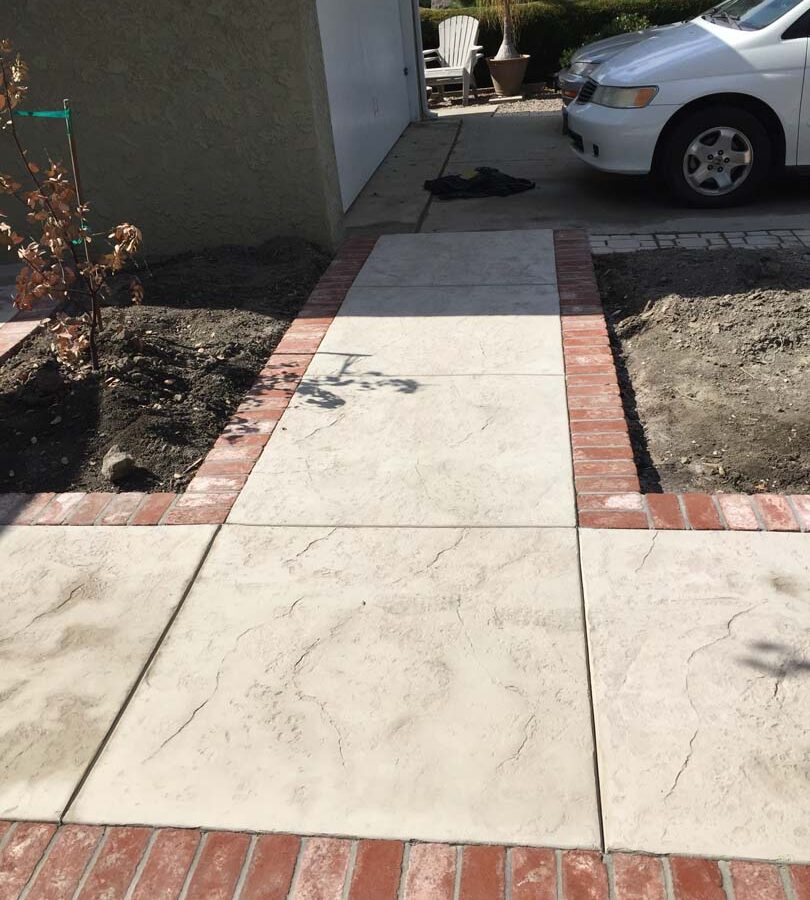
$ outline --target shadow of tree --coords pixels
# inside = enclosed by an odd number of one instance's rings
[[[377,373],[368,373],[369,378],[343,378],[339,376],[324,376],[317,381],[302,381],[298,389],[298,395],[304,398],[305,402],[326,409],[335,409],[345,405],[346,400],[337,394],[334,390],[350,386],[355,386],[362,390],[373,390],[383,388],[391,388],[399,393],[412,394],[418,390],[420,385],[415,379],[405,378],[376,377]]]
[[[740,661],[746,666],[773,678],[777,679],[777,687],[786,678],[803,674],[810,674],[810,660],[797,653],[795,649],[788,644],[766,641],[760,641],[749,644],[751,655],[742,657]]]
[[[375,390],[388,387],[398,393],[413,394],[420,388],[419,382],[412,378],[390,377],[381,372],[373,371],[361,373],[354,373],[350,370],[356,362],[364,357],[360,354],[331,354],[346,356],[337,375],[313,376],[302,381],[298,387],[297,393],[308,403],[324,409],[335,409],[345,405],[346,400],[337,394],[336,390],[352,386],[364,390]]]

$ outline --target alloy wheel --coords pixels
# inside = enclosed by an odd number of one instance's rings
[[[748,177],[753,167],[754,154],[751,142],[739,129],[728,127],[715,127],[705,131],[690,143],[684,155],[683,164],[683,175],[690,188],[701,195],[716,196],[730,193],[738,188]]]

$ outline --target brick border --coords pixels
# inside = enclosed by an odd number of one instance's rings
[[[182,829],[0,821],[0,899],[9,900],[124,898],[139,900],[183,897],[187,900],[314,900],[556,900],[665,900],[810,900],[810,865],[640,854],[490,845],[471,845]]]
[[[773,229],[767,230],[698,232],[608,233],[590,234],[591,251],[595,255],[611,253],[661,249],[727,249],[732,248],[753,250],[774,249],[801,249],[810,247],[810,229]]]
[[[355,279],[374,248],[378,237],[357,236],[345,241],[282,338],[243,400],[206,456],[184,493],[98,492],[77,492],[28,494],[14,493],[0,494],[0,525],[119,525],[144,526],[190,524],[221,524],[225,521],[255,463],[272,434]],[[39,325],[41,318],[27,313],[0,326],[0,362],[13,353],[17,345]]]
[[[554,233],[569,418],[574,467],[578,520],[581,527],[692,530],[713,530],[810,532],[810,495],[670,493],[642,494],[621,396],[618,376],[596,279],[588,234],[582,231],[562,230]]]

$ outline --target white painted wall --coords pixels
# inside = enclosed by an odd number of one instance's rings
[[[419,72],[416,60],[412,0],[316,0],[341,192],[344,209],[348,208],[411,120],[419,119]]]

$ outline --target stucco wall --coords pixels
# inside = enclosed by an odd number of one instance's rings
[[[144,0],[124,5],[101,0],[55,3],[50,0],[5,0],[0,35],[11,39],[31,65],[29,108],[59,108],[63,97],[69,97],[77,114],[76,126],[85,192],[93,207],[91,224],[103,226],[119,220],[133,221],[143,228],[149,252],[164,253],[222,243],[257,243],[276,234],[297,234],[331,247],[339,236],[341,208],[314,0]],[[20,121],[34,158],[41,158],[40,149],[67,158],[61,123]],[[8,154],[1,154],[0,167],[8,169]]]

